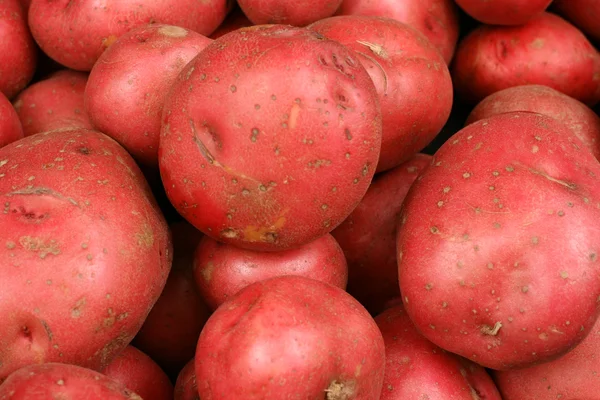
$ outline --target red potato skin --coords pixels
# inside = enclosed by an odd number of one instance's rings
[[[553,88],[590,106],[596,104],[600,99],[600,55],[583,34],[575,27],[557,15],[544,12],[531,19],[527,24],[513,27],[503,26],[480,26],[466,36],[458,47],[451,71],[456,91],[465,102],[475,104],[491,94],[510,87],[531,84],[545,85]]]
[[[597,372],[600,368],[600,321],[597,321],[589,335],[574,349],[559,359],[533,367],[511,371],[498,371],[493,374],[504,400],[536,400],[544,398],[553,399],[595,399],[598,395],[598,385],[600,378]]]
[[[121,36],[114,44],[101,55],[91,71],[85,94],[85,108],[95,128],[113,138],[126,148],[140,164],[156,169],[158,168],[158,149],[162,110],[166,96],[181,70],[202,50],[213,40],[197,33],[177,26],[156,24],[138,27]]]
[[[0,387],[0,399],[21,400],[45,400],[49,399],[76,400],[84,399],[89,400],[143,400],[140,396],[104,375],[95,371],[73,365],[58,363],[44,363],[46,364],[30,365],[20,369],[12,374]]]
[[[25,136],[30,136],[37,133],[59,129],[72,128],[93,129],[84,107],[84,93],[88,77],[87,73],[63,69],[52,74],[44,80],[35,83],[26,88],[15,98],[14,105],[23,126]]]
[[[233,10],[226,18],[223,22],[210,36],[211,39],[216,39],[228,33],[241,28],[248,27],[252,26],[253,24],[246,16],[243,12],[239,7],[235,7]]]
[[[102,372],[103,374],[139,395],[143,400],[173,400],[174,389],[172,384],[165,372],[148,356],[139,350],[132,346],[127,346]]]
[[[480,22],[491,25],[522,25],[526,23],[533,17],[545,11],[553,0],[455,0],[458,5],[469,15]]]
[[[435,47],[439,50],[448,65],[452,59],[459,36],[459,19],[458,8],[453,0],[344,0],[336,15],[353,15],[376,16],[391,18],[411,26],[424,34]]]
[[[245,287],[255,282],[279,276],[290,275],[303,276],[328,283],[345,290],[348,276],[348,270],[346,260],[343,252],[336,240],[329,233],[322,237],[299,248],[280,252],[258,252],[241,249],[231,245],[220,243],[209,237],[204,237],[200,242],[194,256],[194,273],[195,281],[203,298],[213,310]]]
[[[5,146],[24,137],[23,129],[16,111],[8,99],[0,91],[0,148]]]
[[[552,4],[552,9],[560,15],[571,22],[592,39],[597,42],[600,42],[600,26],[597,21],[600,21],[600,3],[595,0],[554,0]]]
[[[502,400],[494,383],[484,368],[474,363],[450,353],[446,352],[426,339],[419,333],[401,305],[397,305],[378,315],[375,320],[383,335],[386,351],[386,368],[382,395],[379,400],[425,399],[432,400]]]
[[[380,399],[385,362],[384,345],[380,331],[366,310],[346,292],[329,284],[299,276],[283,276],[251,284],[221,305],[210,318],[200,336],[195,359],[195,367],[199,396],[202,400],[275,399],[313,399],[342,400],[346,399],[365,400]]]
[[[508,88],[494,93],[480,102],[471,112],[465,124],[469,124],[479,120],[503,113],[521,111],[534,112],[549,116],[567,125],[579,140],[593,153],[596,158],[600,160],[600,118],[586,105],[549,87],[540,85],[525,85]]]
[[[173,266],[164,289],[132,343],[158,363],[169,376],[176,377],[180,370],[190,359],[194,357],[197,341],[203,326],[210,315],[210,311],[197,289],[192,270],[194,251],[202,236],[196,229],[184,222],[179,222],[171,225],[174,247]]]
[[[251,22],[256,25],[263,24],[284,24],[296,26],[305,26],[322,19],[332,16],[342,3],[342,0],[298,0],[291,2],[287,0],[236,0],[240,7]]]
[[[363,199],[352,213],[332,234],[343,249],[348,265],[348,284],[347,291],[358,300],[375,316],[382,311],[388,301],[400,296],[398,278],[398,271],[396,255],[396,226],[402,203],[410,187],[420,172],[430,164],[432,157],[424,154],[417,154],[403,164],[383,174],[376,176]]]
[[[330,232],[346,218],[364,195],[373,176],[381,148],[381,112],[374,84],[351,50],[308,29],[279,25],[264,25],[237,30],[214,41],[182,70],[165,104],[159,151],[160,173],[169,199],[181,215],[199,230],[217,240],[251,250],[272,251],[296,248]]]
[[[11,99],[27,86],[34,74],[37,61],[37,50],[33,39],[27,25],[27,16],[20,3],[19,0],[3,0],[0,4],[0,46],[0,92],[10,99]]]
[[[75,70],[90,71],[102,53],[124,34],[134,28],[153,23],[173,25],[188,29],[203,35],[210,35],[224,19],[230,7],[226,0],[135,0],[111,2],[100,8],[95,0],[82,0],[75,2],[68,0],[49,1],[45,0],[32,0],[29,13],[29,25],[34,38],[45,53],[64,66]]]
[[[174,400],[201,400],[198,394],[196,377],[195,374],[195,359],[191,359],[184,367],[180,372],[177,378],[175,386],[174,395]]]
[[[383,132],[381,153],[376,172],[381,172],[397,166],[425,147],[440,131],[449,117],[453,101],[452,82],[449,71],[441,55],[425,36],[410,26],[389,18],[358,16],[354,15],[327,18],[310,25],[309,28],[343,44],[353,50],[375,83],[381,104]]]
[[[408,314],[425,337],[444,349],[470,359],[485,367],[500,370],[525,367],[557,358],[581,342],[590,331],[598,315],[597,300],[600,294],[597,253],[600,248],[599,227],[592,222],[600,218],[600,164],[565,125],[549,117],[533,113],[506,113],[473,123],[456,134],[437,151],[432,162],[410,189],[403,205],[397,241],[400,289]]]
[[[98,132],[88,130],[49,131],[25,138],[0,149],[0,191],[5,212],[0,215],[0,242],[5,250],[0,253],[3,287],[0,295],[0,380],[20,367],[30,364],[58,361],[101,370],[131,341],[161,293],[171,266],[172,248],[168,227],[139,169],[126,151],[110,138]]]

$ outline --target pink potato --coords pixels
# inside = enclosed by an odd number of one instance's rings
[[[138,27],[121,36],[114,44],[101,55],[91,71],[85,93],[85,107],[94,127],[116,140],[129,151],[140,164],[158,169],[158,149],[162,111],[166,96],[181,70],[203,49],[213,40],[192,31],[180,27],[156,24]]]
[[[132,346],[128,346],[101,372],[105,375],[139,395],[143,400],[173,400],[174,387],[165,373],[149,356]]]
[[[485,24],[494,25],[522,25],[526,23],[533,17],[545,11],[553,0],[455,0],[458,5],[468,14],[475,19]]]
[[[169,376],[175,377],[181,369],[194,355],[198,338],[203,326],[211,313],[197,289],[192,270],[195,249],[202,236],[196,229],[184,222],[179,222],[171,225],[174,248],[172,268],[164,289],[132,343],[138,348],[147,354],[162,367]]]
[[[448,65],[452,59],[459,36],[459,19],[458,10],[453,0],[343,0],[341,7],[337,11],[337,15],[353,15],[376,16],[392,18],[409,25],[424,34],[435,47],[439,50]]]
[[[143,400],[140,396],[106,376],[93,370],[69,364],[55,363],[44,363],[46,364],[31,365],[24,367],[13,373],[0,386],[0,399],[21,400],[46,400],[50,399],[71,400]]]
[[[534,17],[526,24],[519,26],[480,26],[466,36],[459,44],[452,69],[452,73],[456,91],[465,102],[476,103],[493,93],[510,87],[531,84],[545,85],[553,88],[588,105],[593,105],[600,101],[600,54],[580,31],[557,15],[545,12]]]
[[[381,154],[376,172],[385,171],[400,164],[425,147],[440,131],[449,117],[453,101],[452,81],[447,67],[440,54],[424,35],[407,25],[390,18],[357,16],[337,16],[319,21],[309,26],[309,28],[343,44],[356,52],[360,61],[375,83],[381,104],[383,129]]]
[[[504,400],[521,400],[556,399],[575,400],[596,399],[598,395],[598,386],[600,379],[598,372],[600,368],[600,320],[598,320],[589,334],[581,343],[570,352],[557,360],[528,368],[510,371],[499,371],[494,374],[496,381]]]
[[[180,372],[177,378],[174,391],[174,400],[200,400],[198,393],[197,386],[195,371],[195,360],[191,359],[183,368]]]
[[[342,0],[298,0],[294,1],[284,0],[237,0],[237,2],[244,13],[253,24],[284,24],[296,26],[305,26],[318,20],[332,16],[336,11],[342,2]]]
[[[502,400],[494,383],[484,368],[468,360],[444,351],[426,339],[419,333],[401,305],[398,305],[385,311],[377,316],[375,320],[383,335],[386,352],[386,362],[385,375],[382,395],[378,400],[425,399],[430,400]]]
[[[2,286],[0,300],[0,380],[24,365],[48,362],[64,362],[98,370],[104,368],[134,337],[164,287],[171,264],[171,241],[167,226],[139,169],[126,151],[110,138],[98,132],[88,130],[49,131],[28,137],[0,149],[0,194],[5,211],[0,216],[0,238],[4,251],[0,252]]]
[[[600,216],[600,164],[565,125],[549,117],[533,113],[516,112],[497,115],[469,125],[450,138],[435,154],[432,163],[410,189],[403,205],[397,239],[400,289],[408,314],[425,337],[444,349],[470,359],[485,367],[500,370],[525,367],[557,358],[581,342],[590,331],[598,315],[597,301],[600,295],[600,275],[598,271],[600,244],[599,228],[595,222]]]
[[[27,86],[34,74],[37,60],[37,50],[33,39],[27,25],[27,15],[21,5],[19,0],[1,0],[0,5],[0,92],[10,99],[11,99]]]
[[[238,30],[215,40],[183,70],[171,91],[164,108],[159,151],[160,172],[168,197],[179,213],[198,229],[217,240],[252,250],[269,251],[296,248],[328,233],[346,218],[364,195],[373,176],[381,148],[381,112],[374,84],[354,53],[339,43],[307,29],[281,25],[262,25]]]
[[[342,289],[346,288],[348,273],[347,264],[342,250],[337,242],[329,233],[320,238],[296,249],[278,252],[259,252],[238,248],[232,245],[224,244],[206,236],[201,240],[195,253],[194,268],[194,274],[196,283],[202,296],[213,310],[245,287],[255,282],[279,276],[288,275],[303,276],[328,283]]]
[[[600,43],[600,3],[596,0],[554,0],[552,4],[554,12],[555,11],[566,19],[570,21],[593,40]]]
[[[348,263],[348,284],[347,291],[357,299],[374,315],[382,311],[386,303],[396,297],[400,296],[398,280],[398,271],[396,255],[396,228],[398,216],[405,196],[415,179],[431,163],[431,155],[417,154],[403,164],[383,174],[377,175],[363,199],[353,212],[339,227],[332,231],[332,235],[336,238],[343,250]]]
[[[22,126],[16,111],[8,99],[0,91],[0,148],[8,144],[23,138],[24,135]]]
[[[88,77],[86,73],[63,69],[52,74],[45,79],[37,82],[26,88],[15,98],[14,105],[23,126],[25,137],[38,133],[57,129],[74,128],[92,129],[92,127],[84,107],[84,92]]]
[[[600,160],[600,118],[586,105],[550,87],[539,85],[524,85],[509,88],[496,92],[485,98],[473,109],[466,122],[467,124],[505,112],[524,111],[540,113],[554,118],[568,126],[579,140],[593,153],[596,158]]]
[[[245,27],[249,27],[253,25],[252,23],[246,16],[239,7],[234,7],[234,8],[219,27],[210,35],[210,39],[216,39],[228,33],[241,28]]]
[[[54,1],[42,0],[32,0],[29,12],[29,25],[34,38],[45,53],[64,66],[75,70],[90,71],[100,55],[122,35],[136,27],[154,23],[173,25],[188,29],[203,35],[209,35],[220,25],[229,10],[228,0],[122,0],[99,4],[96,0],[58,0]]]
[[[385,359],[383,338],[377,326],[366,310],[354,299],[340,288],[322,282],[299,276],[283,276],[251,284],[221,305],[210,318],[200,336],[195,359],[195,367],[199,396],[203,400],[230,400],[287,399],[368,400],[379,399],[382,388]]]

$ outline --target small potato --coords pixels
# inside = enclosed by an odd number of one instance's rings
[[[342,250],[336,240],[329,233],[322,237],[299,248],[277,252],[259,252],[241,249],[234,246],[220,243],[208,237],[204,237],[200,242],[195,252],[194,273],[196,283],[203,297],[212,309],[216,309],[221,304],[245,287],[255,282],[279,276],[288,275],[303,276],[331,284],[342,289],[346,288],[348,273],[346,260]]]
[[[144,353],[132,346],[127,346],[102,372],[103,374],[126,387],[140,396],[143,400],[173,400],[173,386],[168,377],[154,361]]]
[[[0,2],[0,92],[10,99],[14,98],[19,92],[25,88],[32,78],[35,71],[37,60],[37,49],[34,42],[27,25],[27,14],[20,3],[20,0],[4,0]]]
[[[341,4],[343,0],[297,0],[293,1],[285,0],[238,0],[237,2],[244,13],[253,24],[284,24],[296,26],[305,26],[318,20],[332,16]]]
[[[23,138],[24,136],[23,129],[17,113],[8,99],[0,92],[0,148],[8,144]]]
[[[596,158],[600,160],[600,117],[592,110],[583,103],[547,86],[537,85],[525,85],[513,87],[496,92],[485,98],[474,108],[466,121],[466,125],[502,113],[520,111],[534,112],[549,116],[567,125],[582,143],[592,151]]]
[[[84,93],[88,77],[86,73],[69,70],[59,70],[43,80],[35,83],[25,89],[15,98],[14,105],[23,126],[25,136],[57,129],[74,128],[92,129],[92,126],[84,108]]]
[[[592,107],[600,101],[600,54],[579,30],[559,16],[545,12],[531,19],[527,24],[513,27],[491,26],[481,26],[470,33],[460,42],[451,71],[456,90],[462,100],[474,104],[493,93],[510,87],[531,84],[537,84],[551,87]]]
[[[483,23],[491,25],[521,25],[526,23],[533,17],[544,11],[550,4],[553,0],[456,0],[456,3],[468,14],[475,19]]]

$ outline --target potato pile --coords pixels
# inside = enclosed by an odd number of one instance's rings
[[[3,206],[0,221],[0,400],[90,399],[201,400],[319,399],[324,400],[577,400],[598,398],[600,347],[600,2],[591,0],[120,0],[0,0],[0,194]]]

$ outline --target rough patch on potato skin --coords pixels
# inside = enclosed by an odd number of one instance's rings
[[[355,395],[355,391],[356,381],[346,381],[340,382],[334,379],[326,390],[326,400],[348,400],[353,399]]]

